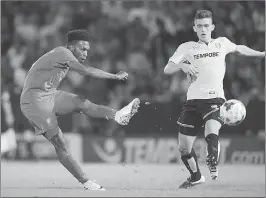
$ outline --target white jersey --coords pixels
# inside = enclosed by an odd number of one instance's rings
[[[227,54],[236,51],[236,44],[232,43],[230,40],[225,37],[221,37],[212,40],[208,45],[200,41],[196,42],[192,41],[181,44],[177,49],[173,55],[169,60],[170,61],[178,65],[176,58],[185,55],[184,61],[188,61],[192,64],[198,65],[199,73],[195,76],[188,75],[188,79],[190,80],[190,83],[187,94],[187,100],[196,99],[224,98],[225,99],[223,87],[223,81],[225,73],[226,64],[225,63],[225,58]]]

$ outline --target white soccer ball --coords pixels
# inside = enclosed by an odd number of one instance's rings
[[[229,99],[231,100],[227,100],[220,108],[220,117],[226,125],[233,126],[239,125],[245,118],[246,116],[246,109],[244,105],[241,101],[234,99]]]

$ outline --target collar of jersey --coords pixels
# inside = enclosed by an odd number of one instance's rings
[[[208,44],[205,43],[199,40],[198,43],[202,44],[206,44],[207,45],[214,41],[214,39],[211,39]]]

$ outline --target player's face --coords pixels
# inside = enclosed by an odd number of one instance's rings
[[[89,48],[90,50],[90,45],[88,41],[78,41],[74,46],[73,55],[74,53],[74,55],[78,60],[81,64],[82,63],[86,60],[88,53]]]
[[[196,19],[194,22],[194,26],[193,28],[195,32],[196,32],[199,39],[200,40],[204,42],[209,42],[209,41],[211,38],[211,34],[215,27],[213,23],[211,18],[204,18],[202,19]]]

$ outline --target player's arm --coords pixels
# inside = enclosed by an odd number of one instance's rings
[[[241,55],[246,56],[254,57],[258,57],[262,58],[265,57],[265,51],[263,52],[257,51],[250,48],[244,45],[236,45],[236,49],[235,52]]]
[[[115,79],[117,79],[117,76],[114,74],[109,73],[93,67],[87,66],[85,66],[77,61],[70,61],[68,64],[69,68],[74,71],[82,75],[87,75],[92,76],[98,78]]]
[[[168,61],[168,62],[164,69],[164,73],[167,75],[171,75],[175,73],[180,70],[181,70],[181,69],[183,65],[182,60],[178,63],[180,64],[177,64],[171,61]]]
[[[61,65],[68,66],[70,70],[72,70],[82,75],[86,75],[98,78],[107,79],[112,79],[123,80],[127,79],[128,75],[126,72],[120,72],[116,74],[109,73],[99,69],[81,64],[72,53],[68,49],[64,48],[62,48],[62,54],[61,52],[62,57],[59,61],[58,63]]]
[[[164,69],[164,73],[167,75],[171,75],[182,69],[183,63],[184,60],[186,55],[185,46],[183,43],[182,45],[180,45],[172,56],[169,60],[167,64]]]
[[[244,56],[257,57],[265,57],[265,51],[263,52],[257,51],[250,48],[244,45],[237,45],[229,40],[228,38],[224,37],[225,47],[227,53],[237,53]]]
[[[102,70],[92,67],[88,66],[84,66],[84,65],[75,60],[72,60],[67,63],[70,69],[82,75],[86,75],[98,78],[107,79],[113,79],[122,80],[127,79],[128,74],[125,72],[119,72],[118,74],[114,74],[106,72]]]
[[[169,60],[167,64],[164,69],[164,73],[167,75],[171,75],[175,73],[180,70],[183,70],[183,72],[188,73],[192,75],[194,75],[198,73],[198,69],[196,65],[194,65],[187,60],[187,48],[186,44],[183,44],[179,46],[173,55]]]

